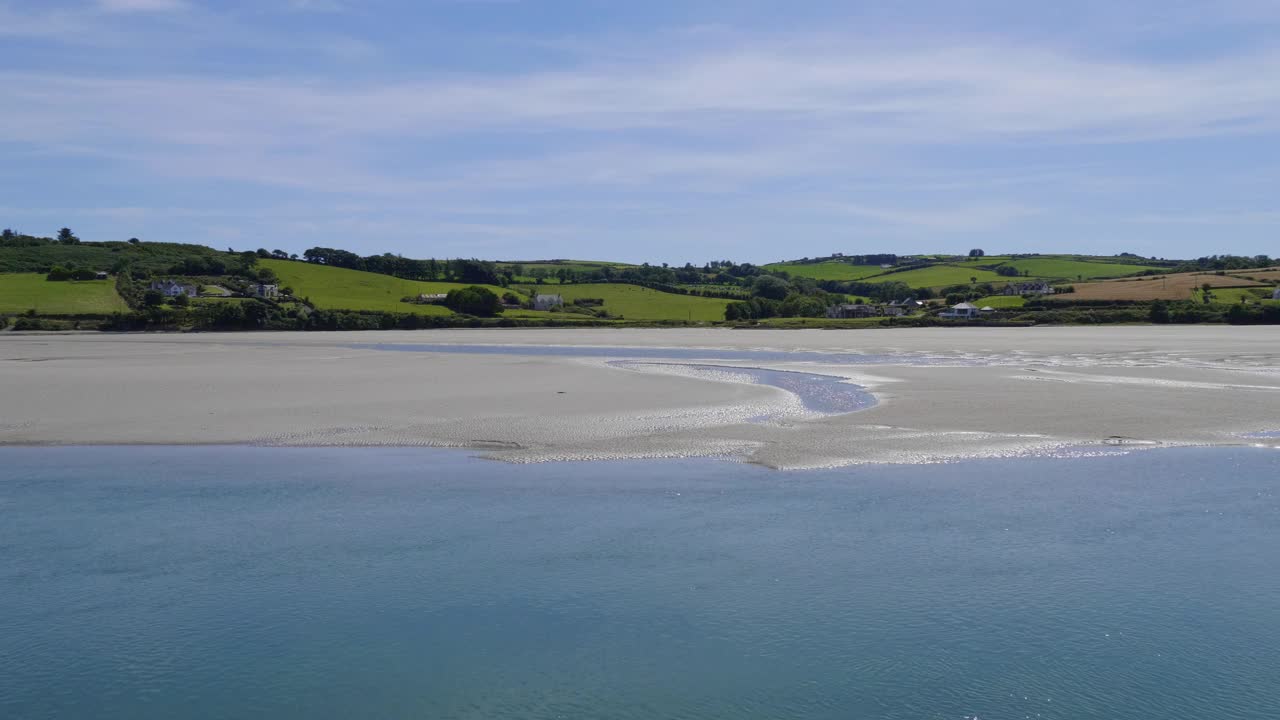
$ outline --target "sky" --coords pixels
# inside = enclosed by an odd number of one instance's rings
[[[1187,257],[1219,253],[1280,254],[1280,0],[1092,0],[1046,3],[1021,0],[789,0],[28,0],[0,0],[0,226],[45,236],[69,225],[82,239],[198,242],[220,248],[304,250],[315,245],[414,257],[561,258],[681,263],[724,259],[756,263],[834,253],[1061,252]]]

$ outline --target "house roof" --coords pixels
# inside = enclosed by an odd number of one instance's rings
[[[967,302],[963,302],[952,306],[952,309],[958,310],[967,309],[977,309],[977,306]]]

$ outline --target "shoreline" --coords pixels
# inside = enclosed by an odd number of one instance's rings
[[[1069,447],[1106,451],[1185,446],[1280,447],[1280,438],[1245,438],[1244,434],[1280,430],[1280,329],[1187,326],[1175,328],[1086,328],[918,330],[868,336],[816,330],[740,333],[706,330],[476,330],[379,333],[380,345],[484,347],[484,351],[368,349],[369,333],[257,333],[166,335],[10,335],[0,340],[0,446],[134,445],[367,446],[459,449],[514,463],[601,459],[728,456],[779,470],[870,464],[937,463],[971,458],[1046,455]],[[675,365],[707,364],[844,378],[873,394],[876,405],[850,413],[814,416],[798,410],[798,396],[779,387],[663,372],[639,372],[609,365],[633,352],[670,352]],[[591,358],[546,352],[555,348],[596,352]],[[1115,437],[1142,445],[1116,445]]]

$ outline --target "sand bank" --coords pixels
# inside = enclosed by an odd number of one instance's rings
[[[1105,451],[1127,446],[1195,444],[1278,444],[1280,439],[1246,439],[1246,434],[1280,430],[1280,327],[1153,327],[992,329],[982,328],[875,331],[609,330],[474,330],[372,333],[0,336],[0,444],[252,443],[274,445],[425,445],[471,447],[508,461],[599,458],[727,455],[783,469],[884,462],[936,462],[967,457]],[[609,362],[630,357],[627,349],[677,348],[673,369],[695,357],[720,364],[840,376],[873,392],[879,403],[854,413],[833,416],[810,412],[786,389],[741,382],[743,374],[671,371]],[[620,348],[590,357],[514,354],[387,351],[367,346],[441,344],[595,347]],[[768,351],[755,359],[716,352]],[[849,362],[853,353],[872,357],[870,362]]]

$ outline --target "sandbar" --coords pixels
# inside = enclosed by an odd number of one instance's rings
[[[785,470],[878,463],[930,463],[977,457],[1105,453],[1184,445],[1277,445],[1280,426],[1280,327],[1130,326],[1124,327],[932,328],[867,331],[687,329],[514,329],[344,333],[0,334],[0,444],[214,444],[461,447],[507,462],[720,456]],[[627,367],[628,349],[679,348],[673,369],[692,355],[718,364],[838,376],[874,394],[876,405],[848,414],[813,415],[784,389],[712,376]],[[523,354],[521,348],[587,347],[610,348],[603,356]],[[502,346],[501,353],[435,352],[435,345]],[[767,351],[767,359],[718,359],[717,351]],[[414,353],[377,346],[428,346]],[[852,353],[874,361],[847,362]]]

